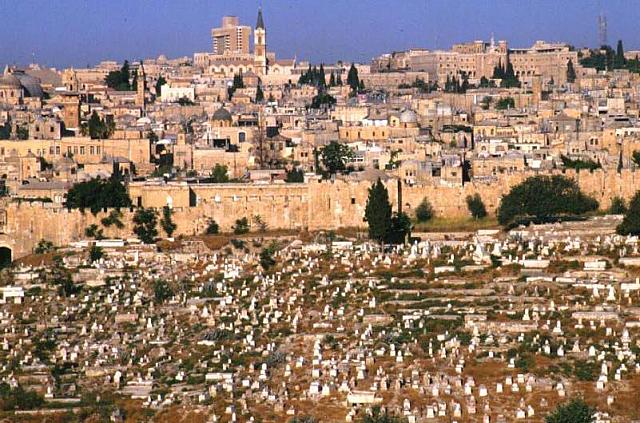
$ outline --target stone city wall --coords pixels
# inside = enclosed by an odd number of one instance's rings
[[[170,203],[174,209],[173,219],[177,226],[176,235],[192,235],[204,233],[210,218],[220,225],[222,231],[230,231],[236,220],[245,216],[253,223],[257,215],[272,229],[315,230],[365,226],[364,215],[370,182],[345,182],[340,180],[294,184],[214,184],[188,185],[184,183],[148,185],[132,183],[129,188],[134,205],[158,208]],[[6,202],[0,209],[0,246],[11,247],[14,259],[30,253],[40,239],[48,239],[58,246],[85,238],[84,229],[91,224],[101,225],[100,220],[108,215],[107,210],[94,216],[88,211],[69,210],[47,203]],[[402,186],[402,209],[410,215],[423,198],[428,198],[438,216],[467,217],[466,196],[479,193],[490,213],[494,213],[502,197],[512,186],[532,175],[525,173],[503,175],[494,183],[468,183],[463,186]],[[611,197],[618,195],[628,200],[640,187],[640,173],[626,170],[621,173],[600,171],[578,173],[567,171],[566,175],[576,178],[583,190],[596,198],[603,208],[609,207]],[[103,228],[106,237],[133,237],[132,210],[122,210],[124,229]],[[398,207],[398,180],[391,179],[386,183],[394,210]]]

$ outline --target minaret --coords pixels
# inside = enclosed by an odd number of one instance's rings
[[[145,101],[146,77],[143,66],[142,60],[139,67],[137,71],[137,76],[136,99],[136,106],[140,107],[144,109],[145,107]]]
[[[260,75],[266,75],[267,71],[266,30],[264,23],[261,7],[258,12],[256,27],[254,33],[254,49],[255,63],[257,72],[256,73]]]

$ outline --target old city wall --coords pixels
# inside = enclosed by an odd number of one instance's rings
[[[370,182],[315,181],[305,184],[215,184],[203,185],[169,184],[152,186],[132,185],[129,190],[134,203],[147,207],[161,208],[170,201],[174,209],[173,219],[177,226],[176,235],[196,235],[204,232],[210,219],[214,219],[224,231],[230,231],[236,219],[247,217],[251,223],[255,223],[255,216],[260,216],[270,229],[311,230],[366,226],[363,220]],[[14,259],[30,253],[40,239],[47,239],[59,246],[85,238],[84,229],[93,223],[101,226],[100,220],[109,213],[101,212],[95,216],[90,213],[56,207],[49,203],[13,203],[5,204],[0,210],[0,246],[11,247]],[[428,198],[438,215],[450,217],[468,217],[465,197],[475,193],[480,194],[490,214],[496,211],[501,198],[510,188],[531,175],[524,173],[502,175],[498,181],[490,184],[470,183],[460,186],[402,186],[402,210],[411,214],[423,198]],[[604,209],[609,206],[611,197],[618,195],[628,200],[640,187],[640,172],[626,170],[620,173],[600,171],[565,172],[576,179],[583,190],[596,198]],[[131,237],[133,233],[133,210],[122,210],[124,229],[103,228],[107,237]],[[392,179],[387,182],[391,202],[397,210],[399,193],[397,181]]]

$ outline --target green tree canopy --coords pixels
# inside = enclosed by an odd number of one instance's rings
[[[425,222],[433,218],[434,212],[431,204],[425,196],[421,202],[416,208],[415,212],[415,216],[418,222]]]
[[[247,217],[243,217],[243,218],[238,219],[235,221],[235,225],[233,226],[234,234],[239,235],[248,233],[250,229],[250,226]]]
[[[277,245],[274,241],[267,247],[263,248],[261,252],[259,258],[260,260],[260,264],[265,271],[267,271],[273,267],[276,263],[275,254],[277,251]]]
[[[261,103],[263,100],[264,102],[264,93],[262,89],[261,85],[258,85],[255,98],[256,103]]]
[[[160,75],[157,80],[155,86],[156,97],[160,97],[161,95],[161,90],[162,86],[166,84],[167,82],[165,78],[161,75]]]
[[[530,220],[555,218],[568,215],[580,215],[598,208],[597,201],[581,192],[575,180],[560,175],[548,176],[532,176],[511,189],[509,193],[501,201],[498,212],[498,221],[503,225],[509,225],[519,219],[525,219]]]
[[[595,409],[592,408],[581,399],[574,399],[566,403],[559,405],[552,413],[545,417],[545,423],[592,423],[594,420],[594,416]]]
[[[162,216],[161,222],[161,226],[169,238],[174,232],[177,228],[177,226],[172,219],[172,209],[168,206],[164,206]]]
[[[108,179],[102,179],[98,178],[76,184],[68,191],[67,195],[66,204],[69,209],[75,208],[83,210],[89,208],[94,215],[103,208],[110,208],[131,207],[131,201],[124,185],[115,176]]]
[[[320,92],[312,98],[312,101],[309,107],[312,109],[320,109],[324,107],[329,107],[333,105],[337,102],[336,98],[325,92]]]
[[[108,87],[118,91],[129,91],[135,88],[130,84],[131,75],[129,61],[125,60],[123,65],[120,70],[113,71],[109,72],[105,78],[105,82]]]
[[[391,223],[389,233],[384,241],[390,244],[404,244],[410,234],[412,229],[412,225],[410,217],[404,212],[394,213],[391,219]]]
[[[212,235],[220,233],[219,232],[219,226],[215,220],[209,218],[206,230],[206,234],[208,235]]]
[[[379,178],[369,189],[369,193],[365,210],[365,219],[368,224],[368,228],[369,238],[381,243],[386,241],[392,228],[391,226],[392,210],[387,189]]]
[[[640,191],[638,191],[631,200],[625,214],[622,222],[617,226],[616,231],[618,234],[625,235],[640,235]]]
[[[614,67],[615,69],[619,69],[624,68],[625,64],[626,64],[626,60],[624,56],[624,50],[622,40],[618,40],[617,44],[615,57],[614,60]]]
[[[301,169],[294,169],[292,170],[287,172],[285,182],[290,183],[303,183],[304,181],[304,171]]]
[[[86,135],[89,135],[91,139],[106,139],[110,137],[113,133],[115,129],[115,124],[112,120],[108,121],[104,118],[100,118],[95,109],[92,113],[88,122],[83,124],[81,128],[82,132]]]
[[[141,209],[137,209],[133,219],[134,227],[133,231],[140,239],[143,243],[148,244],[154,243],[157,236],[158,236],[157,225],[157,214],[155,210],[151,209],[139,208]]]
[[[504,110],[512,108],[516,107],[515,106],[515,100],[511,97],[503,97],[505,98],[500,98],[496,103],[495,109],[499,110]]]
[[[356,91],[359,89],[360,85],[360,81],[357,68],[354,66],[353,62],[348,72],[347,79],[347,84],[351,87],[352,91]]]
[[[625,214],[627,211],[627,207],[624,199],[618,196],[617,196],[613,198],[612,198],[610,207],[608,211],[608,213],[613,214]]]
[[[371,413],[366,414],[360,421],[360,423],[405,423],[408,421],[404,418],[400,417],[391,415],[386,412],[382,412],[379,406],[377,406],[372,409]]]
[[[334,174],[340,171],[344,171],[346,168],[346,164],[353,156],[353,151],[346,145],[336,141],[332,141],[323,148],[321,153],[322,159],[322,163],[329,173]]]
[[[469,211],[474,219],[481,219],[487,216],[486,208],[479,194],[477,192],[476,194],[467,196],[466,201]]]
[[[225,183],[229,182],[228,171],[228,169],[226,165],[216,164],[213,169],[211,173],[211,178],[213,183]]]

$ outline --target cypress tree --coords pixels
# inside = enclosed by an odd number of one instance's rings
[[[332,71],[330,75],[329,87],[334,87],[336,85],[336,81],[334,72]]]
[[[368,223],[368,228],[369,238],[382,243],[386,240],[391,230],[391,226],[392,210],[387,189],[379,178],[370,188],[367,202],[365,210],[365,218]]]
[[[619,69],[619,68],[623,68],[625,64],[624,51],[623,47],[622,40],[618,40],[617,44],[616,53],[614,61],[614,68]]]
[[[567,82],[571,83],[575,82],[576,78],[576,74],[571,58],[567,64]]]
[[[256,103],[262,102],[264,99],[264,94],[262,89],[260,85],[258,85],[255,99]]]
[[[349,70],[347,78],[347,82],[350,87],[354,91],[358,90],[360,83],[357,69],[353,63],[352,63],[351,67]]]

